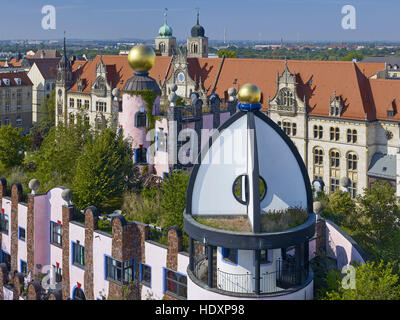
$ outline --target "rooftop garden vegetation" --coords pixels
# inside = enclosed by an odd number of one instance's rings
[[[304,210],[297,208],[289,208],[285,210],[276,210],[261,214],[261,232],[278,232],[294,228],[306,222],[308,218],[308,213]],[[196,216],[195,220],[204,225],[223,230],[241,232],[252,232],[252,229],[248,219],[246,216],[230,217],[202,217]]]

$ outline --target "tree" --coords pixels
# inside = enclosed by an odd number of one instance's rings
[[[226,58],[238,58],[238,53],[232,50],[231,50],[222,49],[218,51],[218,57],[221,58],[225,55]]]
[[[45,97],[40,109],[39,118],[39,122],[35,123],[31,129],[30,132],[33,139],[33,146],[38,150],[44,139],[48,134],[51,128],[55,126],[55,90],[53,90],[48,98]]]
[[[392,242],[399,231],[399,225],[400,211],[397,202],[395,191],[387,181],[377,181],[368,189],[364,189],[364,194],[357,198],[358,207],[357,214],[358,215],[357,219],[360,225],[360,231],[366,235],[373,242],[378,245],[384,245]]]
[[[351,53],[341,59],[343,61],[353,61],[353,59],[357,59],[355,60],[360,61],[362,60],[364,56],[361,53],[357,52],[351,52]]]
[[[371,261],[367,261],[367,263],[355,267],[355,289],[349,288],[345,289],[342,283],[342,279],[339,272],[337,270],[329,272],[328,274],[326,282],[330,284],[331,288],[326,294],[325,300],[400,300],[400,293],[399,276],[394,273],[393,266],[390,262],[386,264],[382,261],[378,263]]]
[[[0,126],[0,164],[3,169],[8,169],[14,166],[18,166],[22,164],[24,160],[24,153],[28,148],[31,141],[29,136],[24,136],[22,133],[22,129],[14,128],[10,126]]]
[[[124,140],[122,134],[118,134],[113,130],[105,128],[101,133],[97,135],[93,141],[89,141],[85,146],[82,155],[78,156],[73,183],[74,201],[79,208],[83,208],[90,205],[94,205],[101,210],[112,210],[121,206],[123,194],[126,189],[126,183],[129,179],[133,171],[133,153],[131,144],[126,140]]]
[[[183,230],[183,213],[186,206],[186,195],[189,179],[189,175],[182,172],[180,173],[174,172],[164,181],[161,188],[162,190],[162,200],[161,205],[165,213],[165,227],[178,226]]]
[[[329,196],[329,208],[333,214],[338,215],[343,222],[344,225],[349,226],[354,222],[354,218],[356,209],[356,205],[349,192],[343,192],[337,189],[334,193]]]
[[[76,158],[81,154],[86,143],[93,139],[93,134],[88,124],[79,121],[77,124],[66,126],[60,124],[56,127],[51,128],[48,135],[44,140],[36,155],[34,155],[32,160],[36,165],[36,170],[31,175],[32,178],[37,178],[41,182],[40,187],[40,192],[46,192],[53,187],[62,185],[70,187],[73,179],[76,163]]]

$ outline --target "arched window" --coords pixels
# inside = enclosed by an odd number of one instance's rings
[[[135,150],[135,163],[144,164],[148,163],[147,162],[147,149],[142,146],[141,146]]]
[[[319,147],[315,147],[313,153],[314,157],[313,164],[314,162],[314,167],[313,171],[314,175],[314,179],[319,179],[317,178],[323,179],[323,158],[324,154],[323,153],[323,149]]]
[[[86,300],[85,294],[84,294],[83,290],[79,288],[75,288],[75,290],[73,292],[73,300]]]
[[[353,129],[354,130],[350,129],[347,129],[347,142],[350,143],[356,143],[357,141],[357,130]]]
[[[340,153],[337,149],[332,149],[329,154],[330,168],[330,191],[333,192],[340,187]]]
[[[192,53],[198,53],[198,44],[196,43],[192,43],[191,48]]]
[[[147,123],[147,116],[145,112],[137,112],[135,116],[135,126],[138,127],[146,127]]]
[[[161,42],[159,46],[160,52],[163,53],[165,52],[165,43]]]
[[[347,155],[347,176],[350,180],[351,184],[350,182],[349,190],[352,197],[352,198],[356,198],[357,194],[358,173],[357,169],[358,165],[358,157],[356,153],[354,152],[349,152]]]
[[[330,130],[330,140],[339,141],[340,135],[340,133],[339,128],[335,127],[337,128],[331,127]]]

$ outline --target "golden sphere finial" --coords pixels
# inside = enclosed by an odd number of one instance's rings
[[[256,85],[248,83],[247,84],[242,85],[238,93],[238,100],[242,103],[250,103],[252,104],[259,103],[261,99],[261,91]]]
[[[147,72],[155,65],[155,61],[156,57],[154,50],[150,47],[143,45],[137,45],[130,50],[128,57],[128,61],[131,68],[136,72]]]

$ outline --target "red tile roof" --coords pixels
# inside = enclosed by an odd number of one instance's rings
[[[10,81],[10,86],[31,86],[33,85],[31,81],[25,72],[7,73],[2,73],[0,72],[1,87],[9,87],[5,85],[3,80],[5,79],[9,79]],[[20,78],[21,80],[21,85],[17,85],[16,81],[15,80],[16,78]]]
[[[400,80],[374,80],[369,78],[385,67],[383,63],[361,63],[330,61],[313,61],[292,60],[288,62],[289,71],[296,74],[298,95],[302,100],[305,96],[310,115],[319,116],[329,116],[329,99],[333,97],[334,93],[342,99],[344,106],[342,117],[346,119],[365,120],[386,119],[386,112],[382,109],[387,102],[387,96],[394,96],[400,104]],[[256,59],[231,59],[227,58],[224,62],[215,92],[223,98],[228,88],[236,86],[233,84],[236,78],[239,86],[249,82],[258,85],[263,93],[263,110],[268,110],[268,97],[274,98],[277,88],[277,73],[281,74],[284,69],[284,60]],[[217,58],[188,58],[189,72],[192,79],[202,79],[203,85],[210,93],[214,85],[222,60]],[[102,59],[107,68],[109,84],[122,90],[127,80],[134,75],[128,63],[126,56],[113,56],[103,55]],[[95,80],[95,71],[100,59],[99,55],[92,61],[75,61],[73,65],[74,75],[74,84],[70,91],[77,92],[77,80],[80,75],[85,85],[83,93],[90,93],[90,88]],[[165,57],[157,56],[155,66],[149,73],[157,82],[159,78],[163,81],[172,57]],[[167,79],[171,76],[172,67],[168,74]]]

